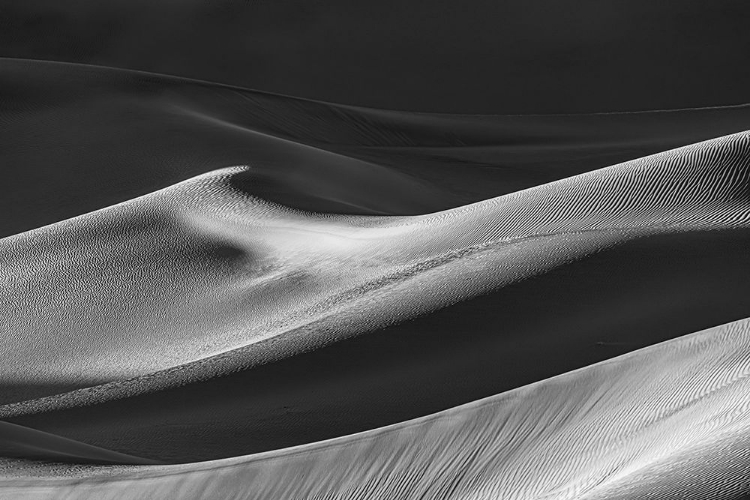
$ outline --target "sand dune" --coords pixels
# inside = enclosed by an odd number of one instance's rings
[[[353,2],[347,0],[250,2],[243,0],[112,0],[106,3],[95,0],[4,0],[0,30],[0,56],[100,64],[198,78],[293,95],[381,108],[474,113],[566,113],[696,107],[747,102],[750,73],[742,62],[750,49],[745,27],[750,8],[743,0],[660,0],[550,2],[543,0],[523,0],[475,3],[467,10],[448,2],[427,3],[392,0]]]
[[[462,206],[640,157],[750,128],[750,106],[659,112],[586,115],[509,116],[439,115],[375,110],[296,99],[203,82],[129,71],[72,64],[0,59],[1,135],[14,138],[0,148],[6,183],[0,198],[0,210],[15,214],[0,220],[0,236],[7,236],[110,206],[224,166],[252,164],[254,168],[241,178],[243,190],[268,200],[309,211],[354,214],[416,215]]]
[[[3,350],[12,354],[2,368],[5,400],[0,415],[11,422],[129,455],[165,461],[191,462],[281,448],[358,432],[428,414],[552,376],[699,329],[745,317],[748,310],[748,190],[750,133],[741,133],[677,149],[447,211],[417,216],[339,216],[302,212],[261,199],[242,189],[242,178],[253,166],[217,170],[132,201],[2,240],[4,316]]]
[[[123,464],[153,465],[157,462],[110,451],[56,436],[46,433],[5,422],[0,422],[0,442],[2,442],[2,453],[4,457],[19,457],[25,459],[31,459],[73,461],[80,463]]]
[[[84,366],[73,365],[75,358],[105,360],[97,351],[85,357],[86,336],[113,335],[112,341],[100,341],[101,347],[129,354],[127,345],[144,346],[150,351],[123,358],[139,365],[112,375],[131,375],[176,365],[238,347],[261,337],[267,338],[319,318],[365,294],[440,269],[441,273],[467,258],[490,253],[498,246],[505,255],[512,243],[523,248],[523,259],[533,258],[534,238],[562,239],[558,245],[572,249],[557,254],[563,262],[633,237],[686,230],[740,228],[746,224],[747,134],[741,134],[450,211],[412,218],[324,217],[296,212],[248,197],[234,186],[247,169],[228,170],[206,175],[148,197],[5,240],[7,294],[24,297],[30,311],[44,305],[44,314],[28,314],[20,301],[8,328],[21,344],[10,349],[20,362],[6,369],[23,379],[24,367],[41,367],[56,380],[66,379],[63,373],[54,373],[54,360],[27,364],[22,348],[30,351],[28,357],[45,355],[37,346],[27,341],[47,332],[72,351],[53,350],[65,369],[86,377]],[[159,317],[167,305],[182,306],[209,321],[203,325],[198,318],[176,312],[167,316],[170,323],[179,318],[182,324],[167,324]],[[206,307],[218,289],[228,294],[211,314],[195,307]],[[92,330],[91,314],[107,322],[97,335]],[[283,309],[286,319],[276,328],[268,324]],[[143,343],[142,334],[166,344]],[[476,265],[496,265],[497,255]],[[535,273],[544,269],[545,262],[529,266]],[[106,297],[95,310],[91,306],[95,297]],[[241,335],[240,341],[224,340],[226,335]],[[147,360],[153,356],[167,356],[165,362]],[[108,367],[93,367],[92,371],[105,374]],[[217,319],[230,323],[229,328],[214,324]],[[139,300],[147,301],[151,308],[138,307]],[[198,331],[215,345],[195,337]],[[43,297],[57,294],[57,304]],[[287,280],[294,282],[294,291],[287,290]],[[30,287],[40,298],[27,297]],[[452,301],[477,293],[470,290]],[[121,327],[114,326],[118,317],[126,323]],[[165,327],[180,338],[165,335]],[[138,322],[139,309],[146,315]],[[35,320],[49,324],[26,324]],[[587,200],[578,206],[573,200]]]
[[[750,370],[750,320],[743,320],[690,335],[434,415],[359,434],[290,449],[199,464],[129,468],[105,468],[94,473],[82,471],[77,478],[45,477],[19,477],[2,479],[2,492],[15,498],[141,498],[145,496],[191,498],[486,498],[535,499],[736,498],[749,492],[747,451],[749,426],[747,393]]]
[[[1,188],[0,260],[0,498],[299,498],[738,499],[750,494],[748,443],[750,335],[750,106],[573,115],[451,115],[381,110],[284,96],[219,83],[74,62],[0,58],[0,135],[4,182]],[[108,57],[83,62],[112,63]]]

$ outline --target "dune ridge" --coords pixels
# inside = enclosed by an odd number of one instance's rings
[[[0,404],[0,499],[486,500],[750,500],[750,66],[741,62],[750,49],[749,4],[740,0],[512,1],[475,3],[468,9],[454,2],[245,0],[4,0],[0,5]]]
[[[741,62],[749,47],[743,24],[750,11],[745,3],[734,0],[717,0],[711,3],[664,0],[657,4],[647,0],[634,0],[614,6],[591,0],[555,6],[536,0],[480,4],[468,12],[446,4],[435,5],[426,16],[423,5],[391,1],[356,5],[342,0],[313,5],[299,0],[253,3],[235,0],[156,2],[144,0],[116,1],[104,5],[94,0],[76,0],[73,5],[62,5],[53,0],[6,0],[0,34],[0,56],[83,62],[189,76],[291,94],[384,108],[484,112],[535,113],[679,108],[733,103],[746,101],[750,75]]]
[[[3,457],[20,457],[26,459],[33,459],[69,461],[81,463],[154,465],[158,462],[111,451],[77,442],[57,436],[5,422],[0,422],[0,451]]]

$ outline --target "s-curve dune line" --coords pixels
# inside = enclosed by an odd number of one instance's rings
[[[322,318],[346,315],[366,302],[373,322],[387,321],[372,300],[392,301],[418,283],[435,291],[388,307],[387,316],[413,316],[489,290],[503,280],[517,280],[630,239],[693,231],[745,229],[750,221],[750,202],[748,198],[750,134],[742,133],[690,146],[447,211],[413,217],[365,217],[321,215],[296,211],[245,195],[231,183],[248,168],[227,169],[209,173],[136,200],[2,240],[2,295],[10,306],[3,315],[4,349],[15,354],[0,370],[0,381],[45,385],[57,380],[73,384],[134,377],[204,359],[283,334]],[[454,273],[478,274],[492,270],[501,272],[485,282],[456,283],[447,278]]]

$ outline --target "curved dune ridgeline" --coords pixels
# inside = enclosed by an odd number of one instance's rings
[[[390,109],[493,114],[567,113],[651,110],[738,104],[747,102],[750,71],[743,62],[750,48],[746,25],[750,7],[744,0],[625,0],[557,2],[542,0],[479,0],[466,9],[454,2],[382,0],[376,2],[277,0],[271,2],[240,0],[112,0],[103,3],[99,0],[4,0],[0,18],[0,57],[22,58],[93,64],[185,76],[321,100]]]

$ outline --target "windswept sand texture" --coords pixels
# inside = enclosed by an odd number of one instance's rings
[[[0,464],[0,499],[537,500],[749,500],[750,482],[750,105],[742,104],[750,74],[739,61],[750,47],[740,35],[743,6],[728,0],[701,6],[695,1],[582,2],[568,9],[536,2],[478,2],[469,13],[433,4],[430,17],[410,3],[352,8],[348,3],[252,2],[186,0],[179,2],[10,0],[0,7]]]
[[[735,498],[747,491],[749,430],[750,320],[743,320],[703,331],[440,413],[380,429],[280,451],[197,464],[133,468],[114,467],[94,472],[84,469],[73,479],[40,472],[33,478],[21,476],[4,480],[6,491],[21,498],[33,491],[33,498],[142,498],[146,497],[209,498],[510,498],[600,499],[681,498]]]

